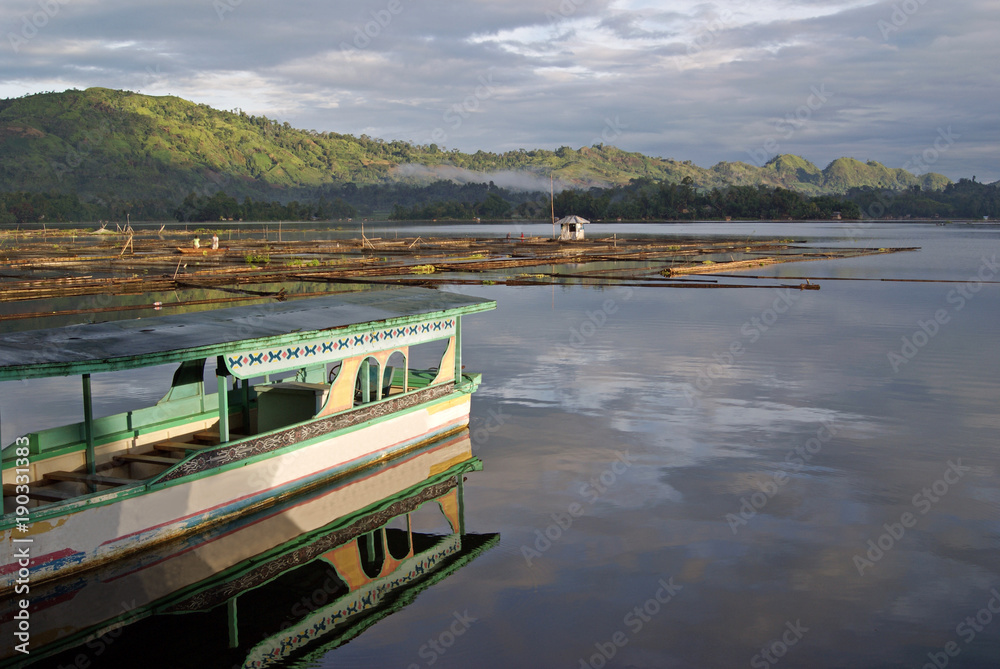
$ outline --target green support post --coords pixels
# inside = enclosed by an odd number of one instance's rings
[[[455,338],[455,383],[458,384],[462,382],[462,338],[461,317],[456,315]]]
[[[86,461],[87,473],[92,476],[96,475],[96,459],[94,437],[93,412],[91,384],[91,376],[88,372],[82,375],[83,392],[84,414],[84,426],[86,449]],[[88,488],[90,492],[96,492],[96,486],[92,481],[88,481]]]
[[[221,356],[218,359],[216,373],[217,379],[219,414],[219,425],[220,445],[229,442],[229,418],[227,372],[224,361]]]
[[[465,537],[465,524],[464,511],[465,507],[464,502],[464,474],[460,473],[457,477],[458,517],[458,522],[459,524],[458,531],[460,539]]]
[[[362,402],[367,404],[371,401],[370,384],[370,364],[367,357],[361,363],[360,375]]]
[[[229,648],[236,648],[239,646],[237,605],[237,597],[233,597],[227,601],[227,612],[228,642]]]
[[[251,434],[250,415],[250,391],[249,380],[245,379],[241,384],[242,396],[242,432],[245,436]]]

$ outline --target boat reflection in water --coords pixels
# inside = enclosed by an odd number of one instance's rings
[[[419,592],[454,572],[499,541],[499,534],[465,534],[463,484],[465,473],[482,469],[481,461],[473,456],[467,430],[456,436],[421,447],[373,469],[363,471],[238,520],[84,574],[46,582],[30,591],[30,656],[6,647],[0,666],[198,666],[262,668],[321,655],[346,642],[389,613],[408,605]],[[14,640],[17,597],[0,603],[0,636]]]

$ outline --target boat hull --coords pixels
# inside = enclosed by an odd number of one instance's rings
[[[60,651],[63,647],[88,642],[130,619],[141,618],[163,602],[195,590],[197,600],[211,599],[204,588],[225,571],[253,562],[273,578],[274,569],[262,567],[275,560],[283,564],[299,564],[302,552],[296,548],[288,559],[272,556],[283,545],[302,545],[302,536],[329,527],[345,527],[370,513],[396,509],[402,514],[427,500],[440,498],[440,490],[456,490],[455,476],[478,468],[478,461],[472,455],[467,430],[457,436],[433,442],[378,467],[310,491],[271,508],[244,517],[95,570],[80,578],[57,579],[31,590],[31,656]],[[18,626],[16,601],[12,599],[0,602],[0,636],[13,639]],[[0,666],[16,655],[13,648],[0,651]],[[216,588],[227,591],[228,580],[223,574]],[[326,551],[325,547],[311,551],[312,555]]]
[[[0,566],[0,592],[8,591],[23,581],[33,584],[97,566],[147,548],[266,507],[292,496],[462,429],[468,426],[472,388],[458,388],[434,400],[284,445],[280,434],[271,436],[268,448],[259,447],[268,437],[246,445],[243,457],[239,457],[240,442],[216,451],[227,456],[213,458],[212,452],[197,454],[144,485],[86,497],[67,504],[55,505],[31,514],[26,532],[14,525],[3,528],[2,542],[8,549]],[[293,437],[309,434],[309,427],[322,421],[312,421],[282,432]],[[23,566],[25,551],[30,557],[30,567]]]
[[[191,255],[198,256],[225,253],[228,249],[222,248],[214,249],[210,247],[176,247],[178,252],[184,255]]]

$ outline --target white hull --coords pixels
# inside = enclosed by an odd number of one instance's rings
[[[95,495],[57,515],[58,508],[31,521],[27,534],[14,528],[4,530],[1,540],[6,549],[0,569],[0,593],[15,587],[26,573],[31,584],[105,563],[145,548],[272,504],[277,500],[374,463],[382,459],[467,426],[471,395],[457,392],[435,402],[272,451],[266,455],[240,461],[144,488]],[[19,571],[18,558],[26,548],[32,558],[29,572]]]
[[[32,595],[41,605],[31,613],[32,649],[67,640],[77,644],[99,637],[123,615],[141,611],[162,598],[211,578],[220,572],[329,524],[334,520],[348,517],[420,484],[458,464],[472,461],[471,445],[466,434],[430,446],[341,484],[322,488],[264,514],[227,524],[188,540],[170,543],[131,559],[111,564],[93,572],[86,580],[58,581],[34,590]],[[13,639],[18,624],[12,617],[18,605],[11,599],[6,607],[0,609],[0,636]],[[0,660],[13,655],[0,654]]]

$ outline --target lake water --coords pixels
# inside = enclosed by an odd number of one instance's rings
[[[804,667],[916,667],[955,644],[949,666],[996,666],[1000,658],[1000,618],[1000,602],[990,590],[1000,587],[1000,486],[998,482],[1000,411],[1000,285],[823,281],[821,291],[776,291],[482,287],[464,291],[498,300],[497,311],[466,320],[465,361],[486,379],[473,404],[473,443],[486,468],[467,485],[468,526],[501,533],[501,546],[323,661],[323,665],[425,666],[419,647],[441,634],[456,609],[479,618],[435,666],[602,666],[647,667],[799,666]],[[916,253],[783,265],[756,274],[850,278],[999,279],[1000,229],[901,225],[858,227],[846,223],[800,227],[741,225],[749,236],[800,236],[816,243],[922,247]],[[731,233],[731,225],[658,226],[640,231],[693,235]],[[898,538],[881,536],[906,514],[911,523]],[[979,614],[982,631],[960,623]],[[868,556],[870,539],[887,548]]]
[[[919,252],[774,266],[753,274],[811,278],[822,290],[684,290],[657,288],[472,286],[448,289],[497,300],[498,310],[464,320],[464,365],[485,376],[472,404],[471,445],[485,467],[465,482],[465,524],[470,532],[499,533],[500,543],[337,649],[287,665],[299,667],[924,667],[994,667],[1000,663],[1000,350],[1000,283],[1000,253],[1000,227],[980,225],[844,224],[700,224],[590,228],[589,235],[649,233],[687,236],[792,237],[823,246],[920,247]],[[136,384],[106,385],[94,394],[108,405],[135,400]],[[543,226],[524,226],[525,234],[546,234]],[[465,229],[444,227],[437,234],[468,234]],[[5,441],[20,428],[4,427]]]

